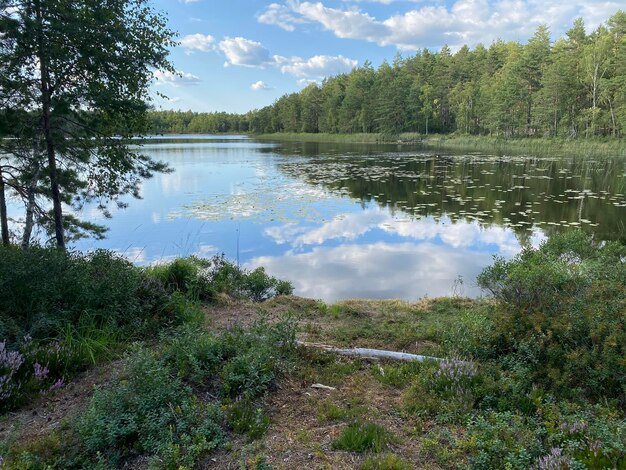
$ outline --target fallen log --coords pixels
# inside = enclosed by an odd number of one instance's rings
[[[418,355],[400,352],[363,348],[358,348],[346,349],[317,343],[313,343],[298,341],[298,345],[305,347],[319,349],[341,355],[371,359],[388,359],[400,361],[405,361],[409,362],[414,361],[418,362],[431,361],[441,362],[444,359],[428,356]]]

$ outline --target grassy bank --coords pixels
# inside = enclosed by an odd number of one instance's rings
[[[487,152],[491,152],[499,154],[526,154],[542,156],[561,156],[626,157],[626,139],[582,139],[540,138],[512,138],[508,139],[500,137],[457,135],[425,135],[414,133],[405,133],[398,136],[384,136],[380,134],[334,134],[278,133],[271,134],[254,135],[253,137],[262,140],[273,140],[289,142],[351,143],[372,144],[392,144],[396,143],[422,145],[429,148]]]
[[[20,292],[1,290],[0,319],[7,325],[17,304],[41,321],[27,322],[0,353],[0,373],[9,378],[0,383],[46,384],[38,388],[13,388],[24,400],[1,403],[12,408],[0,423],[0,454],[7,469],[85,468],[219,468],[273,469],[312,468],[363,469],[459,468],[626,469],[626,246],[614,243],[599,245],[580,232],[553,238],[538,250],[528,250],[511,261],[498,260],[480,275],[478,284],[494,293],[491,300],[453,298],[422,300],[417,302],[352,300],[333,304],[277,294],[289,292],[289,286],[258,271],[247,273],[219,258],[208,263],[192,259],[144,270],[117,260],[115,279],[102,275],[107,265],[77,255],[69,261],[79,266],[58,272],[57,286],[84,276],[91,280],[76,287],[86,300],[76,318],[115,308],[116,300],[96,287],[122,278],[139,279],[139,285],[170,300],[134,310],[141,319],[156,317],[132,335],[122,321],[95,323],[92,331],[117,331],[117,350],[67,377],[64,385],[51,388],[50,356],[33,358],[31,350],[52,351],[63,362],[66,339],[53,327],[45,336],[44,318],[62,316],[65,325],[79,325],[70,312],[73,302],[58,303],[70,290],[34,288],[42,281],[24,275],[19,282],[30,295],[30,305],[18,301]],[[309,345],[319,343],[342,348],[367,347],[440,357],[444,360],[407,363],[340,356]],[[12,273],[45,268],[47,251],[21,257],[14,251]],[[0,286],[11,284],[13,275],[0,269]],[[93,300],[106,294],[106,306]]]
[[[380,134],[366,133],[347,134],[311,133],[276,133],[274,134],[254,134],[250,137],[261,140],[273,140],[287,142],[309,142],[332,143],[352,143],[367,144],[386,143]]]
[[[543,156],[608,157],[626,157],[626,139],[602,139],[598,138],[590,139],[526,138],[505,139],[497,137],[481,136],[448,136],[438,135],[425,137],[422,140],[423,144],[433,148],[471,150],[489,152],[526,154]],[[411,140],[416,137],[408,135],[400,138]]]

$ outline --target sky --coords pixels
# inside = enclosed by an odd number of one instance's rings
[[[153,88],[156,108],[190,110],[200,112],[221,111],[242,113],[268,105],[284,94],[298,91],[313,81],[321,82],[324,77],[347,72],[369,60],[375,67],[399,53],[406,57],[423,48],[438,50],[446,44],[454,51],[466,44],[472,47],[481,42],[487,46],[497,38],[525,42],[540,24],[548,24],[554,40],[563,35],[577,17],[582,17],[590,32],[620,9],[626,9],[626,0],[324,0],[318,1],[282,0],[152,0],[153,5],[168,17],[170,28],[177,32],[179,45],[171,50],[171,59],[179,74],[156,72]]]

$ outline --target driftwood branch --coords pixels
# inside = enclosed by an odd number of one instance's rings
[[[335,353],[340,355],[365,358],[386,359],[411,362],[412,361],[420,362],[429,361],[435,361],[439,362],[443,359],[434,357],[398,352],[365,348],[359,348],[345,349],[317,343],[313,343],[298,341],[298,345],[309,348],[313,348]]]

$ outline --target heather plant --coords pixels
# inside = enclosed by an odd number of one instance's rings
[[[418,374],[404,396],[405,405],[408,411],[420,415],[435,417],[442,422],[449,421],[459,421],[473,410],[476,402],[476,395],[475,390],[482,379],[478,373],[478,369],[475,363],[456,358],[442,360],[424,368],[422,373]]]
[[[565,468],[569,469],[573,467],[574,462],[568,457],[564,455],[562,449],[558,448],[552,448],[549,453],[537,459],[531,468],[534,470],[561,470]]]
[[[20,345],[11,350],[7,346],[5,342],[0,342],[0,411],[4,411],[20,405],[30,397],[37,394],[47,393],[62,387],[65,383],[65,368],[64,360],[67,356],[57,342],[43,346],[36,344],[27,336]]]
[[[17,351],[11,351],[7,350],[5,342],[0,342],[0,403],[3,403],[9,400],[18,392],[21,387],[21,383],[18,379],[18,373],[24,361],[23,356]]]

